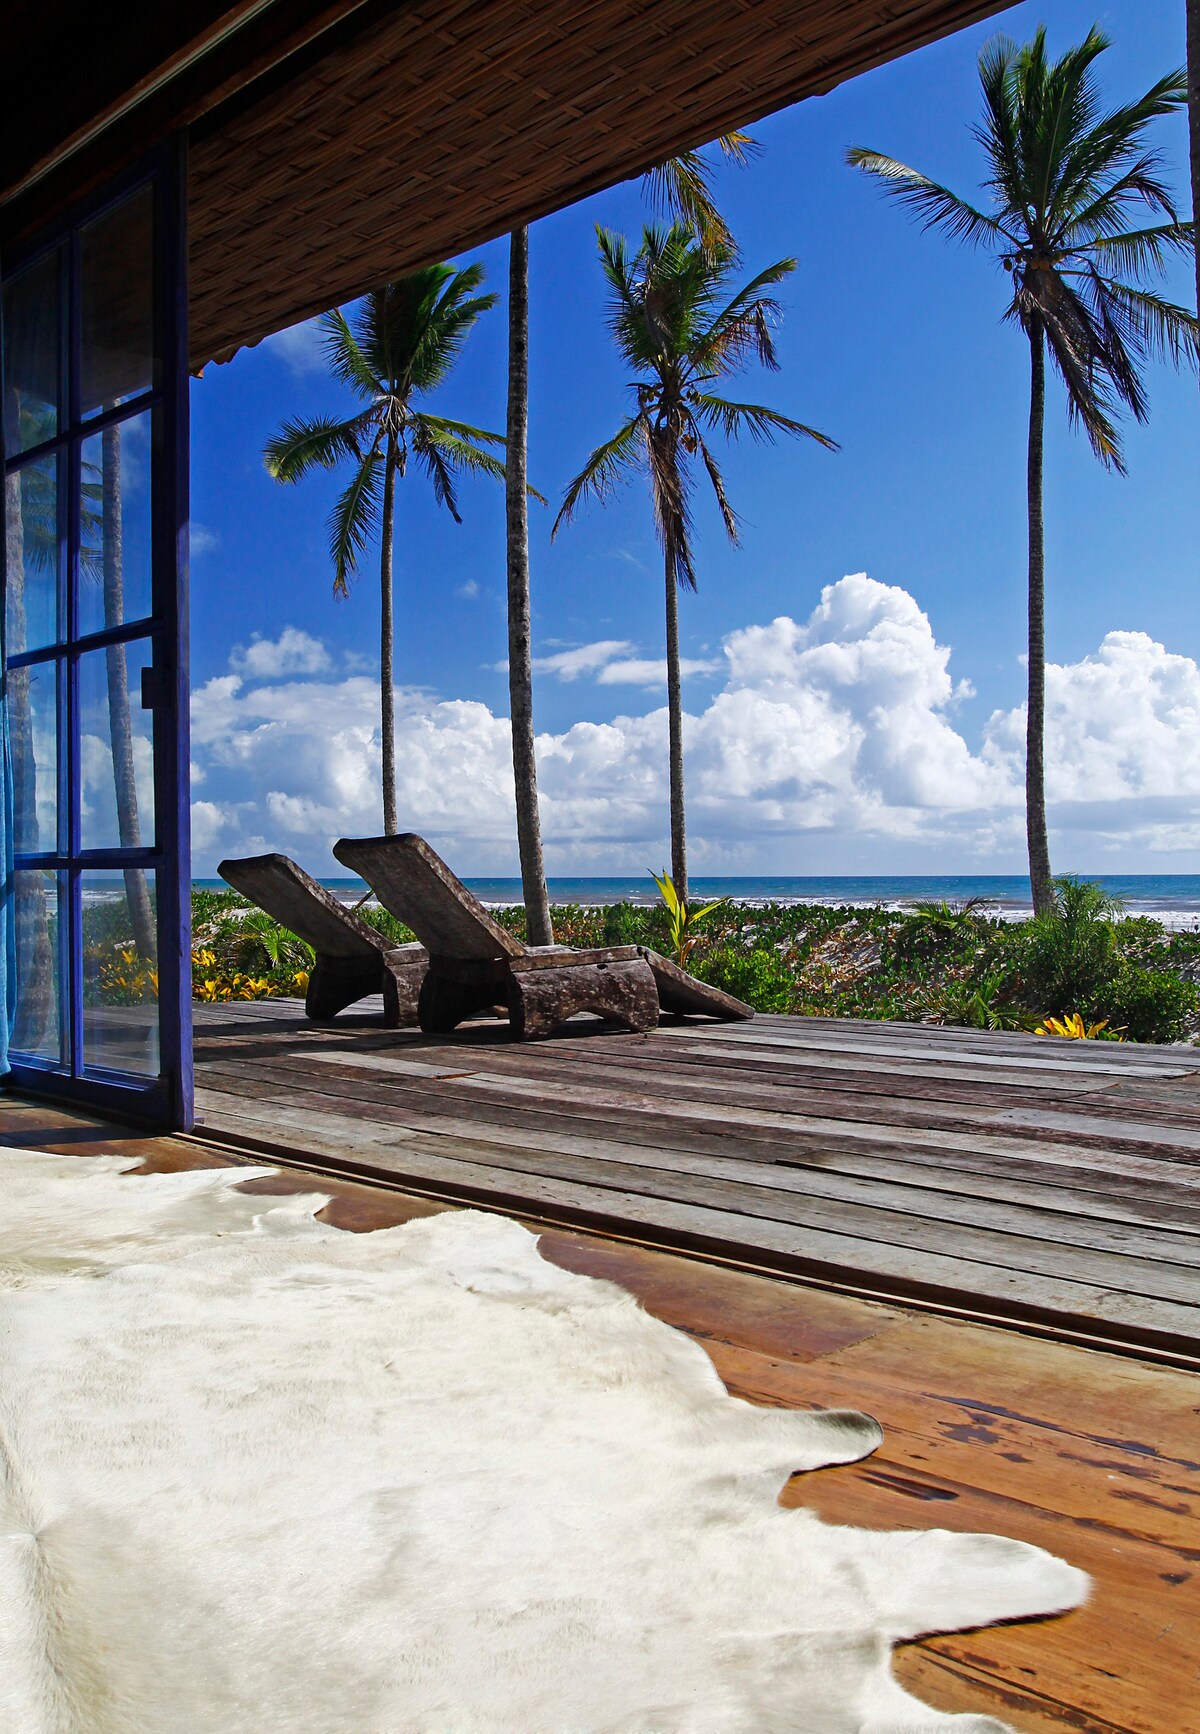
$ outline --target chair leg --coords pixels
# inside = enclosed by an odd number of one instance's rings
[[[427,972],[426,962],[395,962],[385,957],[383,961],[382,988],[384,1003],[384,1024],[390,1028],[410,1027],[418,1023],[418,1008],[420,991]]]
[[[640,958],[629,961],[535,969],[513,969],[509,974],[508,1003],[513,1036],[519,1040],[544,1039],[557,1024],[580,1012],[589,1012],[641,1034],[658,1026],[659,1006],[656,984],[650,967]]]
[[[306,1016],[315,1021],[327,1021],[358,1000],[386,989],[384,980],[385,974],[380,957],[367,956],[341,957],[318,954],[310,976],[305,1005]]]

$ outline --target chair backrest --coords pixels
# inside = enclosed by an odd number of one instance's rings
[[[335,957],[361,956],[393,949],[392,943],[365,923],[294,862],[281,853],[222,861],[217,871],[235,890],[312,946],[320,954]]]
[[[384,908],[408,925],[430,953],[452,958],[479,960],[523,956],[526,947],[500,926],[423,838],[414,833],[365,839],[343,839],[334,845],[333,855],[371,885]]]

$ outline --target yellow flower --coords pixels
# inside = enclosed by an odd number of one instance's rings
[[[1035,1034],[1056,1036],[1079,1040],[1098,1039],[1108,1027],[1108,1019],[1103,1019],[1088,1025],[1077,1011],[1058,1018],[1049,1016],[1035,1029]],[[1125,1037],[1117,1030],[1112,1030],[1108,1039],[1123,1041]]]

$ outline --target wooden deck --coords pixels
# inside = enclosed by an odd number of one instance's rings
[[[749,1025],[674,1024],[642,1037],[602,1031],[584,1019],[546,1043],[514,1045],[501,1022],[483,1019],[445,1039],[385,1030],[367,1014],[319,1028],[305,1022],[299,1001],[197,1007],[197,1090],[204,1131],[306,1165],[379,1179],[430,1195],[476,1202],[866,1295],[1012,1323],[1065,1338],[1200,1366],[1200,1052],[897,1025],[762,1016]]]
[[[885,1442],[866,1462],[793,1479],[784,1503],[810,1505],[831,1521],[883,1528],[938,1526],[996,1531],[1049,1547],[1093,1574],[1095,1589],[1088,1607],[1063,1619],[1019,1623],[907,1646],[897,1657],[897,1672],[909,1688],[943,1710],[996,1715],[1028,1734],[1200,1734],[1200,1453],[1197,1449],[1200,1381],[1197,1375],[843,1296],[577,1231],[551,1229],[541,1238],[544,1255],[570,1268],[611,1278],[634,1292],[650,1310],[700,1340],[732,1392],[753,1402],[789,1406],[859,1406],[878,1417]],[[137,1155],[149,1170],[185,1168],[239,1160],[190,1141],[152,1138],[52,1107],[0,1099],[0,1143],[81,1154],[114,1151]],[[402,1192],[335,1180],[321,1183],[335,1198],[325,1213],[337,1226],[363,1232],[446,1207]],[[256,1191],[312,1190],[311,1175],[286,1171],[248,1184]]]

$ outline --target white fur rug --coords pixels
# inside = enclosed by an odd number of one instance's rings
[[[283,1200],[235,1192],[247,1169],[121,1178],[128,1162],[0,1151],[0,1728],[11,1734],[823,1734],[996,1734],[999,1722],[938,1714],[899,1689],[890,1675],[890,1646],[910,1636],[1067,1609],[1084,1599],[1086,1578],[1044,1552],[998,1537],[838,1528],[775,1502],[788,1474],[863,1457],[881,1438],[868,1417],[761,1409],[729,1397],[703,1350],[613,1286],[553,1268],[516,1222],[475,1212],[450,1213],[374,1234],[345,1234],[313,1220],[320,1196]]]

